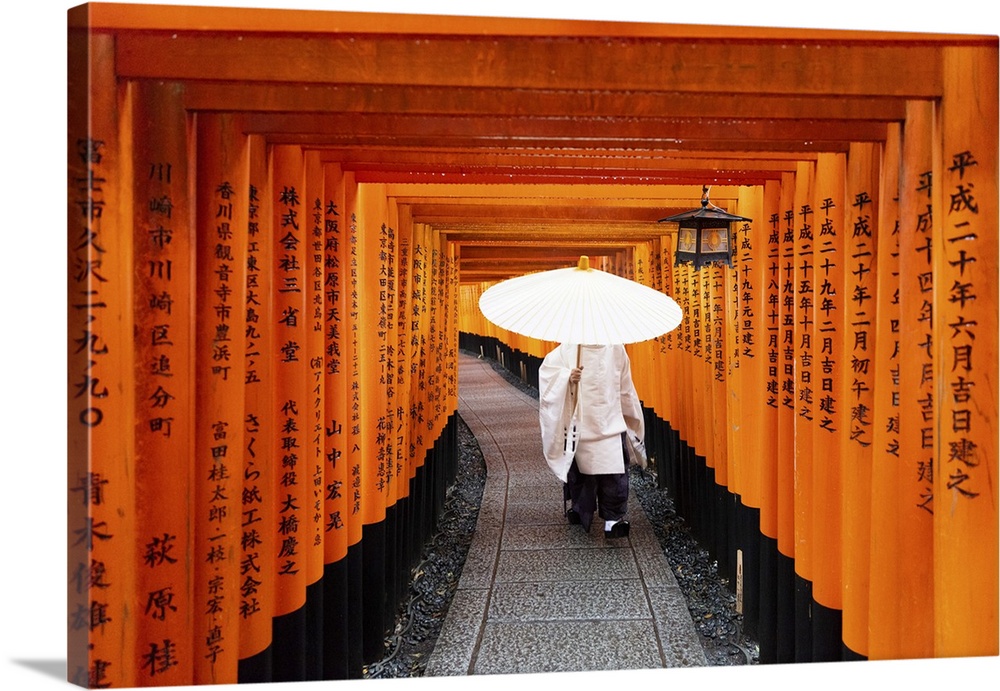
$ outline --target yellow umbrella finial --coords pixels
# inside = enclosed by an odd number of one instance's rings
[[[580,257],[577,268],[579,270],[586,271],[590,271],[589,261],[589,257],[585,255]]]

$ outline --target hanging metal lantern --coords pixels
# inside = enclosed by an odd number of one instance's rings
[[[750,222],[750,219],[728,213],[710,203],[707,186],[703,186],[701,208],[685,212],[661,219],[657,222],[678,222],[678,231],[675,264],[692,263],[695,271],[708,264],[722,263],[732,268],[733,244],[731,240],[730,223],[738,221]]]

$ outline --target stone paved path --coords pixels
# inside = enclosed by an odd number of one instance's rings
[[[476,531],[449,613],[425,671],[426,677],[706,666],[706,660],[683,596],[637,499],[629,504],[630,537],[613,541],[604,539],[602,522],[596,519],[589,534],[564,519],[561,483],[549,470],[541,454],[537,401],[506,382],[487,362],[462,352],[459,361],[459,413],[476,437],[486,461],[487,479]]]

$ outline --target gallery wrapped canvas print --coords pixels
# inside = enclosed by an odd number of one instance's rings
[[[807,663],[986,658],[998,656],[997,406],[997,36],[988,34],[375,12],[341,10],[87,3],[67,10],[66,491],[68,681],[86,689],[362,680],[388,676],[439,678]],[[670,299],[671,328],[619,340],[638,399],[646,463],[629,466],[613,422],[593,426],[615,470],[602,473],[630,486],[624,531],[602,497],[594,527],[573,520],[571,493],[546,465],[539,422],[539,366],[562,341],[587,349],[613,345],[501,327],[480,310],[480,296],[505,280],[562,269],[607,273]],[[685,261],[698,236],[669,219],[709,204],[729,220],[709,229],[725,260]],[[624,307],[570,318],[576,323],[632,314]],[[625,399],[625,375],[611,387],[579,387]],[[583,418],[607,403],[580,399]],[[714,587],[717,610],[697,599]],[[573,377],[603,376],[597,363]]]

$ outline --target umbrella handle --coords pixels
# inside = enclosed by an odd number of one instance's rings
[[[576,366],[578,370],[581,365],[581,360],[582,344],[578,344],[577,349],[577,357]],[[575,400],[576,392],[578,387],[578,383],[572,383],[571,388],[571,394]]]

